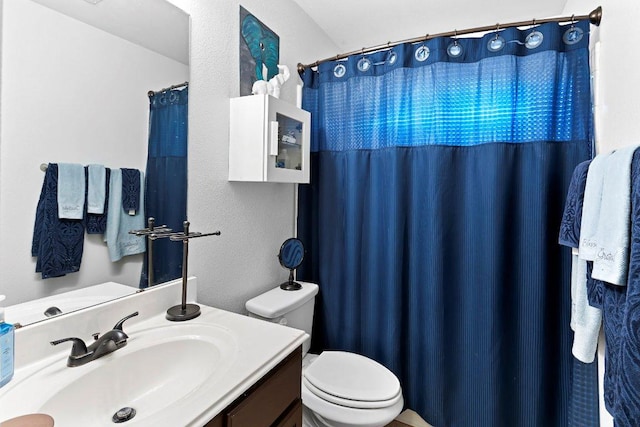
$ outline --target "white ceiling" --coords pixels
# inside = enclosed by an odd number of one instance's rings
[[[171,0],[106,0],[93,4],[84,0],[32,0],[38,3],[73,18],[185,64],[189,65],[189,15],[182,9],[189,5],[189,1]]]
[[[567,0],[430,0],[293,0],[315,21],[340,48],[342,53],[396,41],[437,33],[493,24],[557,16],[562,13]],[[575,11],[576,15],[589,13],[591,9],[586,6],[585,10]]]

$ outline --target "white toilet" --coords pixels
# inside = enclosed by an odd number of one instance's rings
[[[303,410],[303,427],[382,427],[389,423],[401,412],[404,403],[400,384],[396,376],[384,366],[366,357],[352,353],[337,351],[326,351],[319,355],[307,354],[311,342],[307,341],[303,346],[302,390]],[[315,297],[318,292],[318,285],[299,281],[303,288],[295,291],[282,290],[278,287],[247,301],[246,306],[250,316],[262,319],[303,330],[311,335]]]

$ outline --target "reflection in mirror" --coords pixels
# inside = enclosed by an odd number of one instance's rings
[[[38,317],[47,318],[44,312],[54,307],[66,312],[135,292],[139,285],[143,255],[134,255],[111,264],[102,235],[85,235],[81,266],[77,273],[44,280],[35,271],[35,259],[31,257],[31,243],[37,202],[44,176],[39,167],[42,163],[60,163],[101,164],[111,168],[132,168],[144,171],[146,166],[149,118],[149,90],[155,91],[189,80],[189,15],[182,9],[190,3],[184,0],[112,0],[99,2],[46,0],[0,1],[2,54],[0,70],[0,125],[2,129],[0,148],[0,293],[7,295],[7,306],[22,305],[33,300]],[[120,287],[117,294],[79,295],[74,293],[90,286],[109,282]],[[25,325],[34,320],[27,309],[23,320],[18,312],[7,320]],[[63,302],[40,307],[54,296]]]
[[[280,288],[284,290],[298,290],[302,288],[300,284],[294,281],[294,276],[293,271],[300,266],[304,258],[304,247],[301,241],[296,238],[289,238],[281,246],[278,256],[280,263],[283,267],[290,270],[289,278],[288,281],[281,284]]]

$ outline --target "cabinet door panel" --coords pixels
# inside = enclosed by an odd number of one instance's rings
[[[296,404],[290,409],[288,413],[283,420],[276,425],[276,427],[302,427],[302,403],[299,399]]]
[[[227,427],[271,427],[293,402],[299,400],[301,383],[301,351],[299,350],[262,384],[253,391],[227,415]]]

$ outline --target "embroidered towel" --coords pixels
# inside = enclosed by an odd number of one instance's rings
[[[632,185],[632,220],[630,246],[630,262],[627,286],[604,285],[603,306],[603,315],[606,344],[605,365],[603,385],[605,406],[614,418],[616,427],[635,427],[640,426],[640,360],[640,335],[637,330],[640,322],[640,150],[636,150],[633,157],[631,181]]]
[[[578,256],[578,248],[580,240],[583,201],[588,169],[591,161],[587,161],[580,164],[575,168],[566,198],[559,239],[561,245],[572,247],[571,296],[571,311],[570,326],[574,333],[574,339],[572,347],[572,353],[576,359],[583,363],[591,363],[595,358],[602,315],[600,308],[590,306],[588,298],[587,267],[587,262]]]
[[[36,272],[40,272],[43,279],[62,276],[79,270],[82,258],[84,239],[84,228],[83,221],[58,218],[58,203],[57,199],[58,187],[58,165],[50,163],[47,168],[36,210],[36,214],[32,244],[32,256],[36,257]]]
[[[591,160],[580,163],[574,170],[565,203],[559,237],[559,244],[575,248],[579,247],[582,215],[583,209],[584,194],[588,170]]]
[[[592,277],[609,283],[622,286],[626,285],[628,272],[631,196],[631,163],[636,146],[622,148],[615,151],[607,159],[603,183],[601,205],[596,235],[597,251],[594,261]]]
[[[109,211],[109,207],[107,202],[109,197],[110,168],[105,168],[105,201],[102,214],[87,213],[85,217],[85,222],[86,230],[87,234],[104,234],[106,231],[107,219]]]
[[[122,168],[122,205],[125,211],[126,211],[131,215],[135,215],[139,208],[140,204],[140,192],[141,190],[140,171],[136,169],[132,169]]]
[[[137,254],[145,251],[145,237],[129,234],[130,230],[145,228],[143,203],[144,197],[143,186],[140,184],[141,190],[139,193],[139,208],[135,215],[130,215],[123,209],[122,202],[122,173],[121,169],[112,169],[111,172],[109,192],[109,214],[107,218],[107,227],[104,239],[107,244],[111,261],[115,262],[126,256]],[[143,179],[143,174],[140,172],[140,183]]]
[[[594,261],[597,251],[597,229],[601,205],[602,191],[606,163],[609,153],[596,156],[592,161],[589,167],[586,181],[584,197],[579,248],[579,255],[580,259]]]
[[[85,196],[85,174],[84,167],[79,164],[60,163],[58,166],[58,191],[57,195],[58,209],[58,217],[61,219],[83,219]]]
[[[87,204],[87,213],[94,214],[104,214],[104,209],[106,194],[105,190],[106,186],[106,168],[102,165],[97,165],[93,164],[88,166],[88,181]]]

